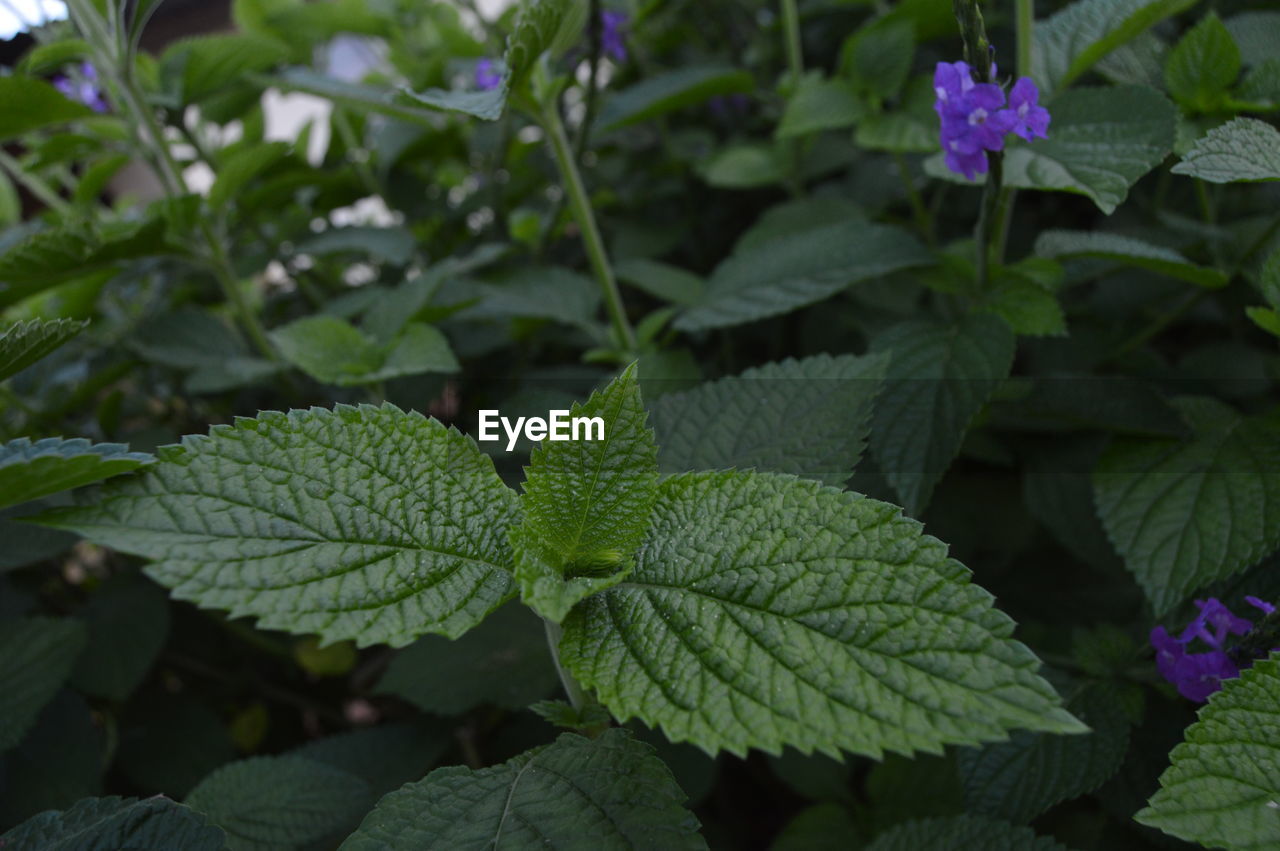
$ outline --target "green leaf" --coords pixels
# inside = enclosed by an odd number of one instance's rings
[[[884,17],[862,27],[846,40],[841,52],[841,73],[850,78],[857,90],[879,100],[896,97],[904,85],[911,70],[915,53],[915,28],[911,21],[902,18]]]
[[[0,334],[0,381],[10,377],[46,356],[77,335],[88,326],[89,322],[64,319],[51,321],[35,320],[19,322],[4,329]]]
[[[863,831],[855,821],[846,805],[835,803],[823,803],[804,809],[791,820],[776,837],[769,851],[846,851],[851,847],[862,847],[850,843],[861,839]]]
[[[659,456],[661,471],[671,473],[736,467],[795,474],[838,486],[847,481],[864,451],[872,410],[888,365],[887,356],[819,356],[773,363],[684,392],[664,394],[650,407],[660,450]]]
[[[787,175],[787,166],[781,153],[771,145],[743,143],[731,145],[718,150],[707,160],[698,166],[698,173],[711,187],[726,189],[749,189],[781,183]]]
[[[34,44],[23,53],[17,67],[19,73],[35,77],[60,71],[64,66],[87,59],[90,55],[91,49],[86,41],[75,38],[66,38],[55,41]]]
[[[744,70],[721,66],[700,66],[694,65],[649,76],[641,81],[610,95],[603,105],[598,123],[600,132],[607,132],[640,123],[705,101],[712,97],[752,93],[756,87],[751,73]]]
[[[5,786],[4,795],[0,795],[0,824],[15,824],[43,811],[69,808],[80,799],[102,795],[102,774],[108,760],[106,736],[100,721],[95,723],[92,711],[77,694],[62,688],[42,710],[36,722],[18,746],[4,754]]]
[[[532,451],[521,498],[523,522],[511,535],[516,556],[516,575],[523,601],[545,618],[559,623],[576,603],[588,596],[623,580],[632,566],[632,556],[647,530],[658,478],[657,447],[646,416],[634,363],[604,389],[593,394],[585,404],[573,404],[568,419],[593,418],[603,422],[603,439],[544,440]]]
[[[1035,673],[1039,663],[1026,647],[1012,639],[1013,622],[992,607],[991,595],[970,583],[967,569],[947,556],[947,548],[892,505],[785,475],[739,472],[676,475],[661,482],[652,525],[628,580],[580,603],[565,621],[560,663],[622,721],[636,716],[675,742],[688,741],[712,754],[723,749],[742,756],[752,747],[776,753],[785,745],[836,756],[841,749],[878,758],[886,751],[939,751],[944,744],[1001,740],[1013,728],[1082,733],[1086,728],[1060,707],[1054,690]]]
[[[378,684],[378,692],[403,698],[426,712],[446,716],[459,715],[483,704],[509,709],[522,709],[551,693],[559,679],[546,644],[543,623],[525,606],[512,603],[503,606],[466,634],[452,642],[438,636],[426,636],[395,654]]]
[[[509,81],[504,79],[503,83],[492,89],[479,91],[451,90],[434,88],[417,91],[406,88],[400,90],[400,101],[428,107],[433,110],[460,113],[484,120],[495,121],[501,117],[505,109],[509,91],[508,86]]]
[[[1058,803],[1093,791],[1118,771],[1125,757],[1129,742],[1129,724],[1114,693],[1100,684],[1087,687],[1067,703],[1067,707],[1093,728],[1084,736],[1065,736],[1018,731],[1008,743],[989,745],[980,750],[966,749],[959,752],[959,767],[965,790],[966,811],[1025,823]]]
[[[0,621],[0,751],[4,751],[19,743],[33,724],[41,711],[67,678],[86,640],[86,632],[82,624],[73,620],[40,617]]]
[[[1242,69],[1240,51],[1230,33],[1212,10],[1194,27],[1181,38],[1170,53],[1165,65],[1164,78],[1169,93],[1178,103],[1194,112],[1213,112],[1221,107]]]
[[[866,212],[858,205],[842,197],[810,197],[786,202],[767,208],[737,240],[732,250],[736,254],[761,249],[765,244],[786,238],[799,236],[818,228],[838,223],[868,223]]]
[[[219,162],[216,179],[209,191],[208,200],[210,207],[216,211],[221,210],[233,201],[256,176],[272,167],[287,155],[292,147],[290,143],[279,141],[240,147]]]
[[[535,267],[518,270],[491,284],[480,285],[477,290],[483,297],[481,303],[462,314],[467,318],[500,318],[504,319],[539,318],[551,320],[589,330],[599,324],[596,317],[600,306],[600,289],[592,280],[562,267]]]
[[[888,375],[873,418],[870,446],[878,465],[911,516],[918,515],[928,503],[934,487],[958,453],[966,431],[1012,366],[1016,340],[1007,323],[989,314],[973,314],[952,324],[926,319],[901,322],[873,341],[872,351],[890,354]]]
[[[41,522],[75,530],[108,546],[154,559],[147,572],[180,599],[257,618],[263,628],[318,634],[327,641],[354,639],[362,646],[380,642],[401,646],[426,633],[460,636],[511,595],[511,559],[506,535],[518,512],[517,500],[470,438],[420,415],[386,405],[262,413],[160,450],[160,462],[140,477],[105,489],[96,504],[51,512]]]
[[[564,849],[652,849],[656,851],[705,848],[696,818],[681,805],[686,796],[650,747],[632,739],[626,731],[612,728],[595,740],[569,733],[562,734],[553,744],[528,751],[503,764],[477,770],[461,767],[442,768],[382,799],[353,835],[342,844],[342,851],[407,851],[424,848],[509,850],[536,847]]]
[[[143,800],[114,797],[86,798],[64,811],[46,810],[0,836],[0,847],[16,849],[42,849],[46,851],[116,851],[123,848],[132,851],[167,851],[180,848],[184,851],[222,851],[226,837],[221,829],[207,823],[203,817],[189,808],[160,796]]]
[[[1065,88],[1110,52],[1130,41],[1160,21],[1178,14],[1193,5],[1196,0],[1079,0],[1035,27],[1032,76],[1045,92]]]
[[[1171,765],[1160,778],[1160,790],[1151,798],[1149,806],[1135,815],[1137,821],[1188,841],[1231,851],[1264,851],[1280,843],[1280,659],[1274,652],[1270,659],[1260,661],[1237,678],[1224,681],[1222,690],[1212,696],[1194,724],[1186,730],[1185,740],[1170,753]]]
[[[299,91],[325,98],[363,112],[375,112],[408,122],[433,127],[439,122],[439,109],[461,111],[491,120],[501,114],[502,105],[505,101],[505,91],[454,93],[452,97],[445,98],[446,93],[434,90],[418,93],[378,86],[347,82],[304,67],[289,67],[273,75],[256,78],[264,85],[276,86],[287,91]],[[502,100],[495,105],[496,92],[502,96]]]
[[[1280,311],[1270,308],[1257,306],[1245,307],[1245,312],[1249,319],[1255,323],[1258,327],[1274,336],[1280,337]]]
[[[1176,108],[1162,94],[1144,87],[1122,87],[1069,90],[1052,102],[1053,121],[1048,139],[1027,143],[1016,141],[1007,147],[1004,160],[1004,182],[1007,187],[1069,192],[1088,196],[1108,216],[1126,199],[1130,186],[1162,162],[1171,149],[1175,131]],[[932,176],[964,183],[969,182],[945,168],[940,154],[926,161],[925,170]]]
[[[1065,317],[1056,293],[1062,277],[1061,267],[1048,263],[1053,272],[1047,277],[1039,274],[1042,270],[1029,268],[1029,264],[1047,262],[1030,258],[1018,264],[998,269],[991,289],[982,300],[981,306],[1005,320],[1016,334],[1024,336],[1066,336]]]
[[[162,649],[169,631],[169,613],[167,597],[155,584],[120,574],[110,579],[93,591],[89,602],[78,614],[88,628],[88,641],[71,674],[71,683],[82,692],[113,701],[123,702],[141,682]]]
[[[0,103],[4,104],[3,113],[0,117],[0,142],[40,128],[56,125],[94,116],[94,112],[85,105],[67,98],[53,86],[40,79],[16,75],[0,77]]]
[[[233,85],[240,84],[252,73],[265,71],[287,60],[291,52],[289,46],[280,40],[258,34],[234,33],[198,36],[180,40],[167,47],[160,60],[162,69],[176,78],[178,99],[183,104],[199,103]]]
[[[1035,252],[1038,256],[1055,258],[1078,257],[1095,257],[1143,268],[1209,289],[1216,289],[1226,285],[1229,276],[1220,270],[1196,265],[1174,250],[1122,235],[1093,231],[1046,230],[1042,232],[1035,243]]]
[[[855,143],[860,148],[898,153],[929,153],[937,150],[939,143],[938,119],[933,109],[936,98],[931,77],[924,75],[911,79],[898,110],[875,114],[862,120],[855,131]]]
[[[376,798],[424,776],[456,741],[449,726],[443,722],[428,719],[407,723],[395,723],[343,733],[312,741],[292,751],[290,755],[325,764],[364,780]]]
[[[1244,64],[1250,66],[1262,64],[1275,57],[1275,46],[1280,38],[1280,11],[1253,11],[1236,14],[1227,20],[1225,26],[1237,44]]]
[[[414,255],[416,244],[413,234],[405,228],[395,227],[353,226],[329,229],[297,244],[296,253],[321,256],[335,254],[365,254],[393,265],[402,266],[408,264]]]
[[[1172,168],[1173,173],[1187,175],[1215,183],[1221,183],[1280,180],[1280,131],[1265,122],[1250,118],[1238,118],[1211,130],[1195,144],[1182,160]]]
[[[297,320],[270,333],[270,337],[285,359],[318,381],[339,386],[349,386],[373,383],[404,375],[456,372],[460,367],[444,335],[433,327],[420,323],[409,323],[391,343],[380,344],[344,320],[332,316],[314,315]]]
[[[867,107],[859,100],[850,84],[842,80],[826,80],[819,74],[813,74],[805,78],[790,97],[774,137],[781,139],[796,138],[828,130],[839,129],[854,125],[868,112]]]
[[[684,305],[697,303],[701,299],[705,285],[703,279],[690,272],[667,264],[640,258],[634,258],[618,262],[615,266],[615,273],[620,280],[653,296],[673,304]]]
[[[509,84],[512,89],[520,86],[543,54],[549,51],[554,59],[577,42],[587,19],[587,3],[583,0],[522,0],[512,35],[508,38],[504,61],[509,73]]]
[[[227,835],[227,848],[233,851],[263,850],[302,847],[326,838],[357,819],[367,806],[369,787],[361,778],[320,762],[295,756],[249,758],[222,767],[206,778],[187,796],[185,803],[225,830]]]
[[[21,503],[102,480],[137,469],[154,461],[153,456],[143,453],[131,453],[125,444],[92,444],[86,439],[47,438],[33,443],[27,438],[19,438],[0,446],[0,507]]]
[[[674,323],[677,330],[698,331],[726,327],[782,314],[825,299],[858,282],[932,262],[929,252],[913,237],[899,228],[848,220],[801,232],[735,253],[717,267],[710,278],[703,301],[683,313]]]
[[[1030,828],[974,815],[962,815],[946,818],[924,819],[905,823],[881,834],[866,847],[866,851],[970,851],[977,848],[994,849],[1001,851],[1067,851],[1066,847],[1047,837],[1040,837]]]
[[[1093,476],[1097,508],[1109,536],[1147,596],[1157,615],[1163,615],[1206,584],[1232,576],[1280,547],[1280,445],[1276,440],[1280,414],[1244,418],[1222,403],[1211,399],[1183,399],[1176,404],[1195,433],[1189,440],[1118,440],[1103,456]]]

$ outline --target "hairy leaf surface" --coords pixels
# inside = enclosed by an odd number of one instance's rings
[[[909,514],[916,515],[926,507],[934,487],[958,452],[968,427],[1012,366],[1015,344],[1013,333],[1004,321],[988,314],[973,314],[951,325],[929,319],[901,322],[873,341],[872,351],[889,353],[889,373],[873,417],[870,445],[879,467],[900,497]]]
[[[206,822],[204,817],[187,807],[160,796],[143,799],[112,797],[82,799],[66,810],[49,810],[39,814],[0,836],[0,847],[17,851],[24,849],[42,849],[46,851],[169,851],[176,848],[185,851],[222,851],[226,837],[221,829]]]
[[[1211,130],[1195,144],[1182,160],[1172,168],[1172,172],[1198,178],[1214,183],[1223,183],[1280,180],[1280,131],[1265,122],[1251,118],[1238,118]]]
[[[1227,283],[1228,275],[1219,270],[1194,264],[1174,250],[1122,235],[1093,231],[1046,230],[1042,232],[1035,242],[1035,251],[1038,256],[1055,258],[1072,257],[1093,257],[1110,260],[1147,269],[1201,286],[1212,289],[1220,288]]]
[[[1186,730],[1185,739],[1170,755],[1171,765],[1160,778],[1160,790],[1151,798],[1150,805],[1135,816],[1137,821],[1185,840],[1232,851],[1262,851],[1280,846],[1280,657],[1273,653],[1271,659],[1260,661],[1236,679],[1228,679],[1199,714],[1199,720]]]
[[[658,439],[660,468],[668,473],[736,467],[794,474],[841,486],[849,477],[864,451],[872,410],[888,365],[887,356],[819,356],[770,364],[684,392],[664,394],[652,406],[652,418]]]
[[[1190,440],[1121,440],[1110,446],[1093,475],[1097,508],[1108,534],[1158,614],[1165,613],[1210,582],[1227,578],[1254,564],[1280,546],[1280,445],[1276,440],[1280,414],[1243,418],[1220,402],[1210,399],[1183,399],[1177,404],[1195,434]]]
[[[1012,638],[1013,622],[992,607],[990,595],[968,582],[968,571],[894,506],[784,475],[730,472],[679,475],[662,481],[652,527],[628,580],[583,602],[567,617],[561,662],[620,719],[637,717],[677,741],[689,741],[712,753],[724,749],[740,755],[754,747],[777,753],[784,745],[834,754],[844,750],[878,757],[885,751],[937,751],[945,744],[1002,740],[1012,728],[1078,733],[1086,728],[1059,706],[1056,693],[1037,674],[1037,658]]]
[[[593,394],[586,404],[574,404],[568,417],[600,418],[603,422],[604,440],[545,440],[532,452],[521,499],[523,522],[512,534],[522,599],[543,617],[559,623],[573,605],[586,596],[621,581],[632,565],[632,556],[647,530],[658,478],[657,449],[641,397],[634,364],[603,390]]]
[[[503,764],[474,771],[462,766],[437,769],[422,780],[385,796],[356,832],[341,845],[342,851],[407,851],[424,848],[509,850],[538,846],[560,849],[697,849],[707,847],[697,832],[698,820],[681,805],[686,796],[650,747],[632,739],[627,732],[613,728],[594,740],[566,732],[552,744],[528,751]]]
[[[402,645],[427,632],[460,636],[511,594],[511,555],[506,535],[518,512],[517,500],[470,438],[425,417],[388,405],[262,413],[160,450],[160,462],[146,474],[106,490],[95,504],[50,513],[44,522],[77,531],[104,544],[155,560],[147,572],[181,599],[258,618],[262,627],[319,634],[327,641],[355,639],[361,646],[378,642]]]
[[[0,507],[13,505],[95,482],[137,469],[154,461],[150,454],[129,452],[125,444],[94,444],[82,438],[73,439],[47,438],[33,443],[27,438],[19,438],[0,446]]]
[[[723,66],[690,66],[646,77],[637,83],[611,95],[602,109],[598,123],[600,130],[611,131],[649,120],[682,108],[700,103],[712,97],[751,92],[756,87],[752,75],[744,70]]]
[[[87,326],[89,322],[64,319],[50,321],[34,320],[19,322],[4,329],[0,334],[0,382],[44,357],[78,334]]]

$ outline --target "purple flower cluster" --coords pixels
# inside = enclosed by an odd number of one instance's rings
[[[601,35],[602,47],[604,54],[619,63],[625,62],[628,55],[624,40],[623,31],[629,19],[627,13],[607,10],[602,12],[601,17],[602,30]]]
[[[77,101],[99,113],[104,113],[108,111],[109,107],[103,93],[98,87],[98,75],[95,67],[90,62],[83,62],[79,68],[80,78],[77,82],[66,75],[60,74],[55,75],[52,81],[53,85],[65,96],[69,99]]]
[[[1195,600],[1200,613],[1176,639],[1162,626],[1158,626],[1150,633],[1150,641],[1156,652],[1156,664],[1161,675],[1176,686],[1180,694],[1191,700],[1202,702],[1221,687],[1222,681],[1240,675],[1240,664],[1224,645],[1229,635],[1242,636],[1250,632],[1254,625],[1248,620],[1235,616],[1226,605],[1215,597],[1206,601]],[[1255,597],[1245,597],[1248,603],[1268,615],[1276,612],[1276,607]],[[1204,652],[1188,653],[1188,646],[1196,638],[1212,649]],[[1250,660],[1241,660],[1247,665]]]
[[[475,82],[478,88],[484,91],[488,91],[496,88],[502,83],[503,75],[496,61],[486,57],[478,62],[475,69]]]
[[[937,63],[934,80],[936,97],[935,110],[941,119],[941,142],[947,167],[969,179],[988,170],[987,151],[1002,151],[1006,135],[1011,132],[1028,141],[1046,137],[1050,116],[1046,109],[1038,105],[1038,88],[1029,77],[1020,78],[1010,91],[1007,104],[1004,89],[993,83],[975,83],[971,66],[962,61],[952,63]]]

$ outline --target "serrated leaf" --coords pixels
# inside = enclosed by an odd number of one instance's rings
[[[958,453],[968,427],[1012,367],[1016,338],[1005,321],[987,314],[973,314],[952,324],[928,319],[901,322],[873,341],[872,352],[889,354],[889,371],[873,417],[870,445],[878,465],[912,517],[919,514],[928,503],[934,487]]]
[[[316,761],[294,756],[254,757],[222,767],[206,778],[187,796],[185,803],[227,832],[227,849],[234,851],[257,849],[264,851],[305,846],[325,838],[358,818],[365,809],[370,796],[368,784],[356,776]]]
[[[1015,140],[1006,149],[1004,161],[1004,182],[1007,187],[1076,193],[1089,197],[1109,216],[1126,198],[1131,185],[1161,163],[1172,148],[1175,132],[1176,108],[1159,92],[1141,86],[1127,87],[1076,89],[1064,93],[1051,103],[1053,119],[1048,139],[1027,143]],[[958,182],[969,182],[945,168],[940,153],[926,161],[925,169],[931,176]]]
[[[1064,88],[1113,50],[1130,41],[1160,21],[1178,14],[1193,5],[1196,0],[1079,0],[1035,26],[1032,76],[1043,89],[1049,91]]]
[[[212,429],[208,436],[188,436],[180,446],[162,448],[159,463],[141,476],[104,490],[95,504],[51,512],[41,522],[77,531],[108,546],[155,560],[147,572],[180,599],[256,617],[262,627],[321,636],[327,641],[353,639],[361,646],[382,642],[401,646],[428,632],[458,637],[511,595],[511,556],[506,536],[518,512],[517,500],[470,438],[420,415],[386,405],[272,412]]]
[[[67,678],[86,640],[86,631],[82,623],[72,620],[40,617],[0,621],[0,752],[18,744],[44,708]]]
[[[155,584],[120,574],[95,589],[89,602],[78,614],[88,628],[88,641],[72,672],[71,681],[82,692],[118,702],[124,701],[141,682],[162,648],[169,631],[169,612],[166,595]]]
[[[998,269],[992,286],[980,303],[982,309],[991,312],[1005,320],[1015,333],[1022,336],[1065,336],[1067,332],[1064,312],[1055,292],[1056,285],[1046,283],[1018,265]]]
[[[594,393],[585,404],[573,404],[568,419],[589,418],[603,421],[603,439],[585,439],[544,440],[532,451],[521,498],[523,523],[511,533],[516,556],[516,575],[523,601],[542,616],[558,624],[578,601],[624,579],[631,568],[632,556],[647,530],[658,481],[657,446],[646,416],[634,363],[602,390]]]
[[[432,88],[416,91],[407,88],[401,90],[400,101],[428,107],[434,110],[459,113],[490,121],[495,121],[501,118],[506,106],[509,89],[509,80],[505,77],[500,85],[489,90],[473,91]]]
[[[220,160],[216,179],[209,190],[208,201],[211,208],[218,211],[230,204],[257,175],[271,168],[288,154],[292,146],[289,142],[277,141],[236,148],[234,153]]]
[[[640,123],[705,101],[712,97],[752,93],[756,87],[750,72],[725,66],[688,66],[646,77],[641,81],[610,95],[604,103],[598,122],[600,131],[607,132]]]
[[[1172,172],[1199,178],[1214,183],[1223,183],[1280,180],[1280,131],[1265,122],[1251,118],[1238,118],[1211,130],[1193,146],[1183,159],[1172,168]]]
[[[65,96],[55,87],[41,79],[16,75],[0,77],[0,103],[6,105],[0,119],[0,140],[6,140],[43,127],[60,124],[94,116],[94,112],[86,106]]]
[[[1244,64],[1248,66],[1262,64],[1275,56],[1275,45],[1280,42],[1280,11],[1250,11],[1234,15],[1226,21],[1225,26],[1237,43]]]
[[[271,332],[270,337],[285,359],[318,381],[339,386],[368,384],[406,375],[456,372],[460,367],[445,337],[434,327],[420,323],[409,323],[391,343],[380,344],[344,320],[320,314],[302,318]]]
[[[1170,53],[1165,65],[1164,78],[1169,93],[1177,102],[1190,109],[1201,112],[1211,112],[1220,107],[1225,99],[1229,88],[1234,84],[1241,70],[1240,51],[1230,33],[1219,18],[1212,11],[1179,40]]]
[[[422,848],[487,849],[502,851],[536,846],[560,849],[654,849],[701,849],[707,846],[697,833],[698,820],[681,805],[685,797],[667,769],[648,746],[634,740],[623,730],[611,729],[595,740],[565,732],[553,744],[526,752],[501,765],[475,770],[462,767],[443,768],[383,798],[357,831],[342,844],[341,851],[409,851]]]
[[[377,692],[401,697],[426,712],[446,716],[459,715],[477,706],[488,704],[508,709],[521,709],[551,693],[559,679],[547,646],[542,621],[525,606],[513,603],[504,606],[466,634],[452,642],[438,636],[426,636],[395,654],[378,684]]]
[[[1147,269],[1210,289],[1220,288],[1226,284],[1229,276],[1220,270],[1196,265],[1175,251],[1122,235],[1093,231],[1048,230],[1041,233],[1035,244],[1035,252],[1038,256],[1055,258],[1074,257],[1092,257],[1110,260]]]
[[[1066,847],[1050,838],[1038,836],[1031,828],[974,815],[961,815],[947,818],[925,819],[905,823],[881,834],[866,847],[866,851],[970,851],[975,848],[996,849],[1000,851],[1069,851]]]
[[[1011,636],[1014,623],[991,606],[991,596],[968,581],[968,571],[894,506],[790,476],[742,472],[681,474],[661,482],[652,526],[627,581],[583,601],[565,620],[560,662],[622,721],[636,716],[675,742],[688,741],[711,753],[724,749],[742,756],[750,747],[777,753],[785,745],[837,755],[842,750],[879,757],[885,751],[939,751],[944,744],[1003,740],[1011,727],[1076,733],[1086,729],[1063,709],[1051,687],[1036,674],[1038,660]]]
[[[60,319],[49,321],[37,320],[19,322],[4,329],[0,334],[0,382],[41,359],[80,333],[90,323],[68,319]]]
[[[795,474],[838,486],[847,481],[863,452],[873,407],[888,365],[887,356],[817,356],[798,361],[790,359],[751,370],[683,392],[664,394],[650,408],[658,441],[660,469],[668,473],[736,467]]]
[[[19,438],[0,446],[0,507],[26,502],[55,493],[93,483],[137,469],[153,462],[155,457],[145,453],[130,452],[125,444],[93,444],[85,439],[46,438],[33,443],[27,438]]]
[[[846,40],[841,51],[841,73],[849,78],[860,92],[864,92],[879,100],[897,97],[910,72],[915,53],[915,28],[911,21],[889,16],[874,20],[861,28]]]
[[[1263,851],[1280,845],[1280,685],[1280,657],[1273,653],[1270,659],[1257,662],[1237,679],[1228,679],[1200,712],[1197,722],[1187,729],[1184,741],[1170,753],[1171,765],[1160,778],[1160,789],[1135,817],[1137,821],[1188,841],[1231,851]]]
[[[1093,476],[1098,512],[1110,538],[1159,616],[1165,613],[1200,588],[1251,566],[1280,546],[1280,444],[1276,440],[1280,414],[1244,417],[1214,399],[1183,399],[1177,405],[1195,433],[1189,440],[1118,440],[1106,451]]]
[[[849,220],[796,233],[735,253],[717,267],[709,279],[703,300],[676,319],[675,327],[684,331],[698,331],[726,327],[785,313],[829,297],[858,282],[933,262],[927,250],[913,237],[899,228]]]
[[[203,817],[189,808],[160,796],[144,799],[113,797],[82,799],[67,810],[42,812],[0,836],[0,847],[16,851],[115,851],[122,849],[133,851],[168,851],[179,848],[185,851],[222,851],[226,834],[219,828],[207,823]]]
[[[1026,822],[1058,803],[1093,791],[1119,770],[1129,745],[1129,724],[1114,694],[1101,685],[1087,687],[1067,702],[1067,706],[1093,729],[1084,736],[1065,736],[1018,731],[1009,742],[985,746],[982,750],[964,749],[959,752],[959,771],[964,784],[966,810],[1019,823]]]
[[[411,723],[395,723],[343,733],[316,740],[294,750],[290,755],[322,763],[365,780],[374,796],[380,796],[410,782],[420,779],[455,742],[451,729],[442,722],[428,720]]]
[[[806,77],[788,99],[786,108],[774,136],[779,139],[796,138],[828,130],[839,129],[855,125],[868,111],[867,107],[861,102],[848,82],[839,79],[827,80],[820,73]]]

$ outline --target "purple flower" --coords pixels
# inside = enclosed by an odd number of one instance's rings
[[[622,12],[606,10],[602,12],[601,17],[602,28],[601,33],[602,46],[604,54],[619,63],[625,62],[628,56],[623,35],[623,29],[628,21],[628,15]]]
[[[1200,612],[1175,640],[1163,626],[1158,626],[1150,633],[1150,641],[1156,652],[1156,664],[1161,675],[1176,686],[1180,694],[1193,701],[1202,702],[1221,687],[1222,681],[1240,675],[1240,666],[1225,645],[1229,636],[1244,636],[1254,627],[1250,621],[1236,616],[1216,597],[1206,601],[1195,600]],[[1255,597],[1246,597],[1248,603],[1269,614],[1275,611],[1275,607]],[[1196,639],[1212,649],[1204,652],[1188,653],[1188,645]]]
[[[1274,614],[1277,609],[1274,605],[1253,596],[1246,596],[1245,599],[1249,604],[1261,610],[1266,614]]]
[[[67,98],[81,103],[99,113],[108,112],[109,106],[102,92],[97,85],[98,75],[94,66],[88,62],[83,62],[79,69],[80,80],[76,81],[63,74],[56,74],[52,81],[53,85]]]
[[[493,59],[486,58],[481,60],[476,64],[475,73],[475,83],[481,90],[488,91],[496,88],[502,83],[503,75],[497,64]]]
[[[1005,95],[998,85],[974,83],[970,66],[963,62],[937,64],[934,79],[936,96],[935,109],[941,120],[941,141],[947,165],[953,171],[963,174],[969,179],[988,170],[986,151],[1001,151],[1004,146],[1004,138],[1013,126],[1013,114],[1004,108]]]
[[[1048,110],[1038,105],[1038,88],[1030,78],[1023,77],[1016,82],[1009,94],[1009,108],[1016,118],[1012,131],[1028,142],[1036,138],[1046,138],[1050,117]]]

